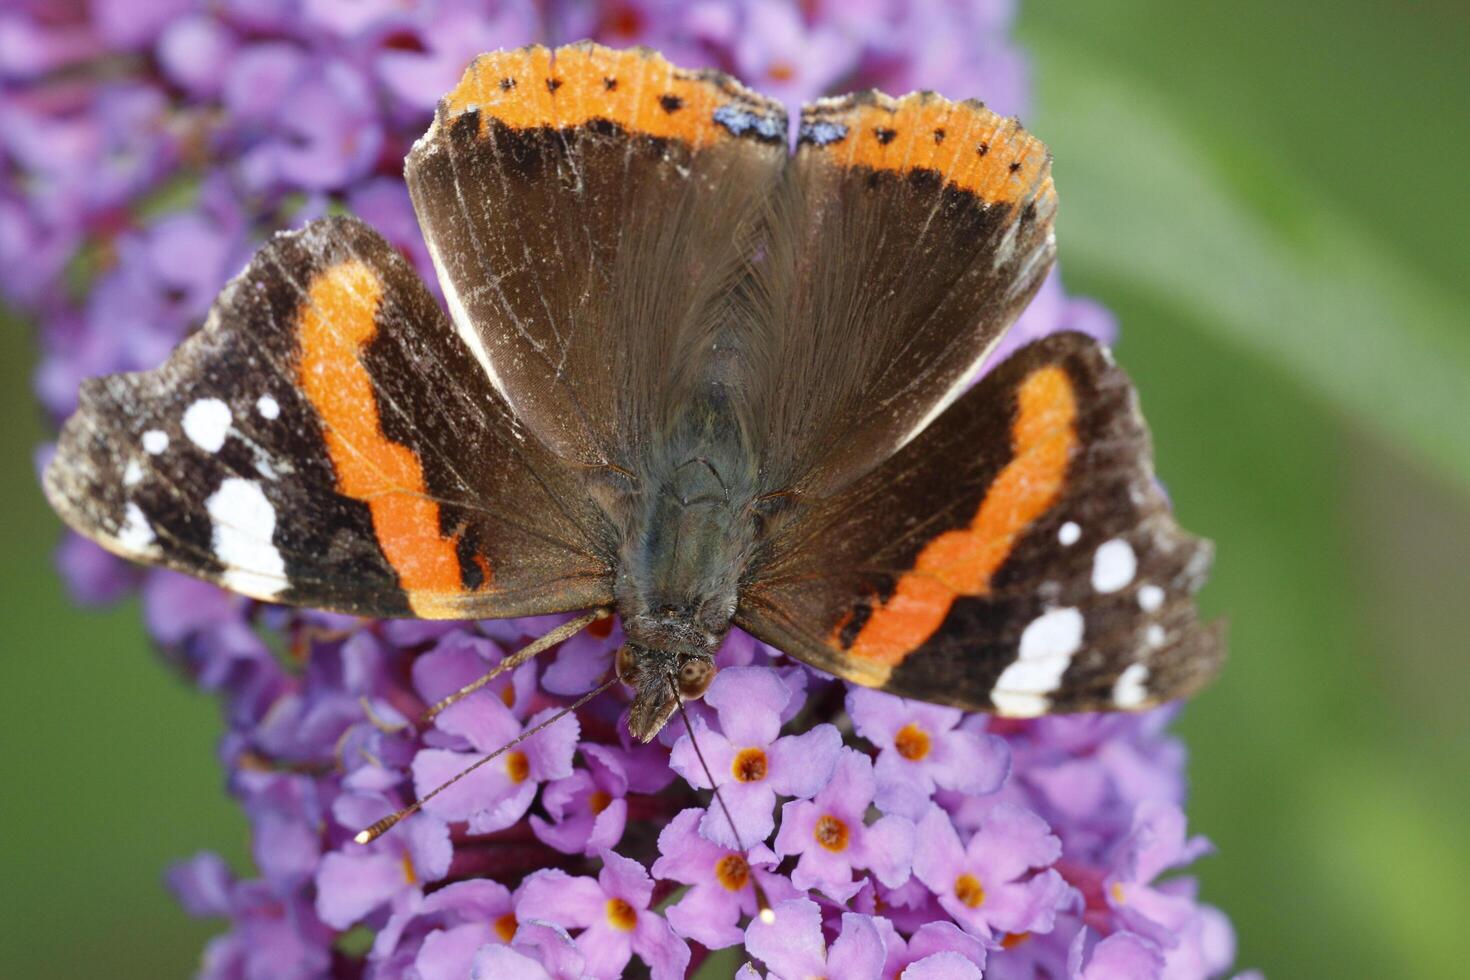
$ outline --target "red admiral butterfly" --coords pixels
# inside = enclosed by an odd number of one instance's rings
[[[406,178],[449,307],[447,318],[401,255],[369,226],[332,216],[275,238],[221,294],[204,327],[156,371],[90,381],[44,478],[48,498],[69,524],[122,556],[179,569],[254,597],[378,617],[489,618],[616,610],[627,634],[617,676],[636,688],[629,727],[646,740],[713,678],[713,655],[732,623],[820,670],[897,694],[1007,716],[1147,707],[1192,693],[1215,674],[1224,656],[1221,629],[1198,624],[1192,598],[1209,566],[1209,545],[1179,530],[1151,472],[1150,443],[1129,381],[1094,340],[1066,332],[1026,346],[968,389],[967,381],[1038,287],[1053,260],[1054,193],[1046,149],[1014,120],[925,92],[895,99],[870,91],[804,106],[793,156],[784,109],[719,73],[678,70],[655,53],[581,44],[486,55],[474,62],[407,159]]]

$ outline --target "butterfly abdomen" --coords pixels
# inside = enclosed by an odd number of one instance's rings
[[[657,649],[712,653],[730,627],[743,573],[754,546],[756,526],[750,502],[755,495],[753,475],[737,424],[720,398],[700,398],[682,414],[655,452],[650,453],[640,480],[638,498],[628,513],[617,592],[619,610],[632,640]]]

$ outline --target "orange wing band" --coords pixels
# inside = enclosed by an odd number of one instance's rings
[[[1039,369],[1027,377],[1018,390],[1018,411],[1012,426],[1013,456],[987,491],[968,527],[939,534],[920,551],[912,570],[901,576],[892,595],[874,610],[846,652],[853,657],[892,668],[929,639],[941,627],[957,597],[987,595],[992,577],[1010,554],[1020,536],[1060,498],[1071,456],[1077,445],[1075,426],[1077,411],[1075,391],[1065,370],[1052,366]],[[842,649],[835,634],[832,643]]]
[[[1027,198],[1046,199],[1054,197],[1048,151],[1042,142],[1026,132],[1017,119],[1002,117],[975,101],[953,102],[931,92],[918,92],[897,99],[875,92],[817,101],[803,109],[801,153],[817,153],[839,165],[905,173],[923,169],[941,174],[946,182],[992,203],[1013,203]]]
[[[676,139],[699,148],[734,136],[715,121],[715,110],[732,103],[779,114],[780,108],[723,75],[677,68],[656,52],[640,48],[618,51],[584,41],[552,50],[539,46],[482,55],[469,66],[459,83],[441,102],[440,117],[451,121],[463,113],[479,110],[481,135],[487,133],[491,118],[513,129],[571,127],[605,119],[633,132],[656,137]]]
[[[420,615],[432,613],[433,597],[463,592],[455,539],[440,535],[440,506],[429,497],[421,465],[411,449],[389,440],[384,434],[371,379],[361,360],[362,352],[377,334],[377,314],[383,291],[382,280],[364,263],[351,259],[324,270],[313,279],[299,314],[299,384],[324,424],[324,438],[337,478],[337,489],[343,495],[368,504],[379,546],[397,573],[413,610]]]

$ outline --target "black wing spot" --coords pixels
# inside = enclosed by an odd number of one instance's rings
[[[615,91],[618,83],[616,78],[612,77],[604,77],[603,84],[606,91]]]
[[[506,77],[500,79],[499,86],[502,91],[508,91],[516,87],[517,82],[514,78]]]
[[[549,93],[554,94],[563,84],[563,80],[556,78],[548,77],[546,80],[546,85]]]
[[[941,127],[933,130],[933,136],[935,144],[939,144],[943,142],[946,136],[946,130]]]
[[[1013,161],[1008,165],[1009,172],[1013,174],[1018,172],[1021,168],[1022,165],[1020,161]]]
[[[1037,210],[1034,202],[1029,202],[1023,210],[1021,217],[1021,222],[1029,222],[1035,220]]]
[[[659,97],[659,104],[665,112],[671,114],[683,107],[683,100],[679,96],[672,94],[665,94]]]
[[[896,138],[897,134],[896,130],[889,128],[883,128],[882,127],[874,129],[874,134],[879,143],[883,145],[889,144]]]
[[[977,153],[981,158],[987,155],[990,149],[988,142],[982,141],[977,145]]]

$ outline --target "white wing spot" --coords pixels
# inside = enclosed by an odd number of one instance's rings
[[[227,405],[219,399],[209,398],[195,401],[186,409],[182,419],[182,426],[189,439],[207,452],[214,453],[222,447],[227,437],[232,415]]]
[[[1146,664],[1135,662],[1125,669],[1118,677],[1112,689],[1112,699],[1119,708],[1135,708],[1146,702],[1148,696],[1145,684],[1150,672]]]
[[[1081,648],[1084,631],[1084,618],[1077,608],[1063,608],[1046,612],[1027,625],[1021,636],[1017,659],[1002,672],[991,692],[992,703],[1002,715],[1028,717],[1044,713],[1049,706],[1048,694],[1057,689],[1073,655]]]
[[[1113,539],[1100,546],[1095,552],[1092,576],[1093,589],[1101,593],[1112,593],[1126,587],[1133,579],[1137,569],[1137,560],[1131,545],[1123,539]]]
[[[257,412],[264,418],[268,420],[274,420],[279,417],[280,411],[280,407],[276,399],[269,394],[265,394],[260,396],[256,403]]]
[[[143,471],[141,466],[136,459],[129,459],[125,466],[122,479],[125,486],[134,486],[142,480],[143,476]]]
[[[1065,546],[1069,546],[1074,544],[1081,538],[1081,528],[1077,523],[1070,521],[1066,521],[1060,528],[1058,532],[1058,539],[1061,544]]]
[[[1145,638],[1149,645],[1156,648],[1161,646],[1165,643],[1166,637],[1166,633],[1163,627],[1156,623],[1148,626],[1145,632]]]
[[[1144,584],[1138,591],[1137,598],[1140,608],[1146,612],[1155,612],[1162,606],[1165,596],[1164,590],[1159,586],[1152,584]]]
[[[213,523],[212,546],[215,555],[225,568],[221,583],[229,588],[257,598],[270,599],[287,586],[284,560],[272,542],[276,521],[276,512],[257,482],[233,476],[224,480],[217,491],[206,500],[206,509]]]
[[[156,537],[144,513],[135,502],[127,502],[124,521],[117,531],[116,540],[128,551],[141,554],[151,552]]]
[[[167,449],[170,440],[167,434],[161,430],[153,429],[142,433],[142,445],[145,451],[151,455],[159,455]]]

